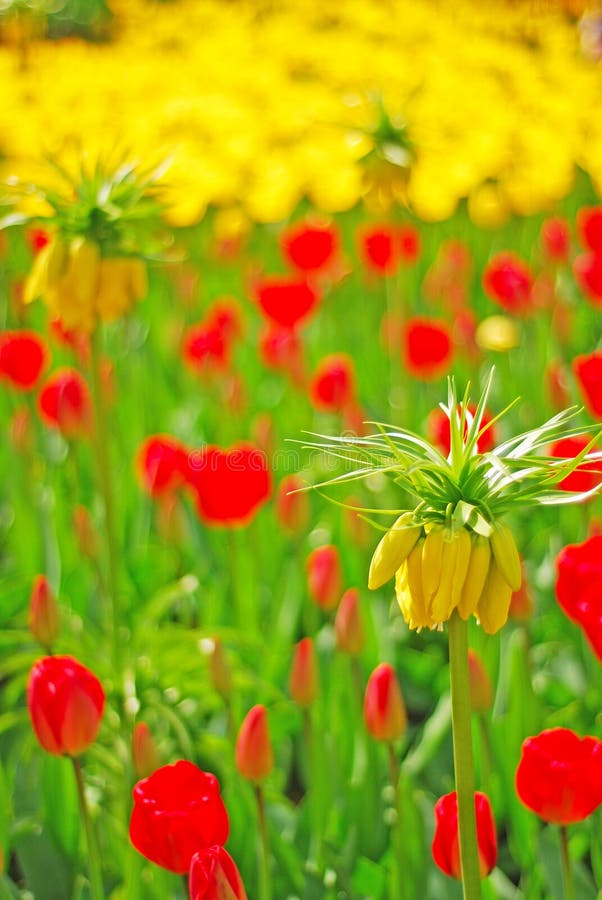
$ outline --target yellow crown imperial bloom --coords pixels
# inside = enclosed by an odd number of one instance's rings
[[[377,589],[395,576],[395,592],[402,615],[410,629],[438,628],[456,613],[464,621],[473,615],[486,633],[495,634],[507,620],[512,593],[520,587],[522,579],[521,561],[514,534],[505,517],[539,505],[562,504],[581,501],[600,489],[572,494],[556,489],[556,485],[585,461],[601,460],[602,454],[592,450],[599,436],[594,437],[576,458],[561,459],[545,455],[545,449],[556,441],[584,433],[586,428],[572,426],[572,420],[581,412],[576,406],[562,412],[538,427],[512,438],[485,453],[478,452],[478,440],[492,423],[483,422],[493,376],[492,370],[476,407],[471,406],[468,387],[459,401],[453,379],[449,379],[448,402],[440,405],[449,420],[451,449],[447,458],[418,434],[376,422],[377,432],[368,436],[328,438],[306,445],[353,464],[353,472],[339,474],[322,484],[331,485],[383,474],[391,478],[407,504],[408,495],[415,497],[415,509],[381,511],[383,515],[396,513],[398,517],[382,538],[372,557],[368,580],[370,589]],[[513,402],[495,420],[508,412]],[[380,510],[364,510],[372,514]]]

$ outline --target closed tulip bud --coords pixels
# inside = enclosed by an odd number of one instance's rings
[[[470,696],[472,710],[479,713],[488,711],[491,707],[493,702],[493,689],[489,676],[481,658],[473,649],[469,649],[468,654]]]
[[[73,510],[72,516],[75,536],[79,552],[85,557],[90,559],[94,559],[98,556],[99,540],[98,533],[87,508],[82,505],[77,505]]]
[[[433,858],[438,867],[447,875],[457,879],[461,879],[461,866],[459,844],[457,796],[455,791],[441,797],[435,805],[435,833],[432,845]],[[497,857],[497,839],[493,815],[488,797],[480,792],[475,792],[475,804],[478,852],[481,878],[486,877],[496,865]]]
[[[193,857],[190,869],[189,884],[189,891],[191,900],[247,900],[245,889],[239,872],[233,859],[222,846],[216,845],[201,850]]]
[[[58,635],[59,629],[59,612],[56,600],[45,576],[39,575],[34,579],[29,606],[29,628],[36,641],[47,649],[51,647]]]
[[[143,722],[138,722],[134,727],[132,738],[132,757],[135,771],[138,778],[145,778],[149,776],[160,767],[161,763],[160,757],[153,737],[148,725]]]
[[[273,752],[269,732],[266,707],[262,705],[256,705],[247,714],[240,728],[236,742],[235,759],[238,771],[246,779],[253,782],[260,782],[268,776],[272,770],[274,765]]]
[[[209,665],[211,681],[214,688],[222,697],[229,697],[232,692],[232,673],[223,644],[219,638],[214,638],[210,641],[209,658]]]
[[[303,708],[309,707],[317,697],[319,688],[318,671],[313,640],[308,637],[301,640],[297,645],[295,649],[290,675],[289,684],[290,693],[294,701]]]
[[[367,683],[364,700],[364,718],[367,729],[374,739],[389,742],[397,739],[404,733],[407,723],[406,712],[399,684],[393,667],[386,663],[381,663],[372,673]]]
[[[281,481],[276,494],[276,514],[279,525],[289,533],[297,533],[303,530],[307,524],[310,512],[309,499],[306,493],[300,492],[304,485],[303,481],[296,475],[288,475]]]
[[[335,631],[337,647],[342,652],[355,656],[361,653],[365,644],[365,633],[360,608],[360,598],[359,591],[354,588],[350,588],[343,594],[335,618]]]
[[[42,747],[51,754],[76,756],[84,752],[96,738],[104,709],[105,697],[101,683],[94,674],[70,656],[52,656],[38,660],[31,669],[27,689],[27,701],[32,724],[37,738]]]
[[[326,611],[334,609],[341,595],[342,585],[342,575],[338,549],[333,545],[325,545],[315,549],[308,555],[306,565],[309,593],[316,604]]]

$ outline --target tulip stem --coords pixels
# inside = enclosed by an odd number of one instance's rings
[[[84,826],[87,842],[89,870],[90,894],[91,900],[104,900],[104,891],[99,853],[85,795],[85,789],[80,760],[72,756],[72,761],[76,782],[81,816]]]
[[[566,900],[575,900],[575,896],[574,885],[571,866],[568,839],[568,833],[566,825],[561,825],[559,829],[560,831],[560,839],[562,866],[565,886],[565,896]]]
[[[392,856],[390,894],[391,900],[404,900],[405,894],[405,887],[404,872],[406,868],[404,856],[404,844],[401,839],[403,826],[402,822],[401,797],[401,769],[393,741],[389,741],[387,745],[391,786],[393,791],[395,816],[391,826],[391,844]]]
[[[113,482],[109,451],[110,438],[107,417],[107,411],[102,382],[100,353],[98,332],[94,332],[91,339],[91,378],[95,417],[93,440],[98,472],[100,489],[103,501],[107,560],[107,585],[111,610],[111,626],[113,649],[113,659],[116,675],[122,671],[122,651],[118,633],[122,618],[120,601],[117,563],[118,557],[118,546],[116,535]]]
[[[255,793],[257,805],[260,837],[260,855],[259,866],[260,870],[259,887],[259,900],[272,900],[272,892],[270,868],[270,858],[269,839],[265,806],[265,800],[262,788],[260,784],[255,784]]]
[[[459,839],[463,890],[464,900],[481,900],[481,884],[476,826],[474,772],[472,740],[468,656],[467,624],[455,610],[448,623],[454,760],[458,810]]]

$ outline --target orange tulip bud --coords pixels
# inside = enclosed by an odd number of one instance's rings
[[[132,738],[132,757],[135,771],[137,776],[141,779],[149,776],[161,766],[161,760],[154,739],[148,725],[144,722],[138,722],[134,727]]]
[[[306,637],[297,644],[290,673],[289,686],[290,693],[295,702],[302,707],[309,707],[317,697],[319,688],[318,671],[313,641],[310,637]]]
[[[404,733],[407,722],[405,708],[400,688],[393,667],[386,663],[382,663],[372,672],[366,688],[364,700],[364,717],[367,729],[374,739],[381,741],[392,741],[398,738]]]
[[[266,707],[262,705],[256,705],[247,714],[239,731],[236,744],[235,759],[237,768],[241,775],[248,780],[255,782],[260,782],[270,774],[274,765],[273,752],[269,732]]]
[[[326,611],[334,609],[341,595],[342,583],[342,575],[338,549],[332,545],[324,545],[313,550],[307,557],[306,565],[309,593],[316,604]]]
[[[29,628],[36,641],[46,648],[50,648],[58,636],[59,628],[59,610],[52,591],[45,576],[39,575],[34,579],[29,606]]]
[[[303,481],[296,475],[288,475],[281,481],[276,494],[276,514],[278,522],[282,528],[289,532],[294,533],[302,531],[308,522],[310,512],[309,505],[309,499],[306,493],[295,493],[304,487]]]
[[[360,598],[359,591],[354,588],[350,588],[343,594],[335,618],[335,627],[336,641],[338,649],[353,656],[359,655],[363,649],[365,642],[365,635],[360,608]]]
[[[526,577],[524,566],[522,568],[522,580],[520,588],[512,593],[509,610],[509,616],[517,622],[526,622],[530,620],[533,614],[534,608],[534,603],[530,586]]]
[[[491,708],[493,701],[493,690],[490,678],[481,658],[473,649],[468,649],[469,680],[471,707],[474,712],[485,712]]]

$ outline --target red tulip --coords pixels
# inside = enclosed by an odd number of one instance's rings
[[[26,238],[33,254],[37,255],[43,248],[49,244],[51,240],[51,236],[47,230],[41,227],[29,227],[26,232]]]
[[[303,279],[296,276],[273,276],[262,279],[256,286],[255,291],[258,303],[264,314],[271,321],[285,328],[292,328],[305,322],[315,310],[319,301],[319,296],[315,288],[311,286]]]
[[[577,228],[580,240],[583,245],[596,253],[602,253],[602,206],[595,207],[585,207],[579,210],[577,214]]]
[[[485,712],[489,710],[493,703],[493,690],[491,680],[483,662],[481,658],[475,650],[471,648],[468,652],[469,680],[471,707],[474,712]]]
[[[524,261],[513,252],[506,251],[497,254],[488,262],[483,275],[483,285],[486,295],[508,312],[517,315],[528,315],[533,309],[532,297],[533,275]]]
[[[569,475],[558,483],[557,487],[561,490],[569,492],[586,492],[595,488],[602,479],[602,461],[581,464]],[[592,435],[582,435],[575,437],[565,438],[554,443],[550,449],[550,456],[557,458],[574,458],[583,451],[590,441]]]
[[[441,797],[437,802],[434,809],[435,817],[435,833],[432,845],[433,858],[438,867],[447,875],[457,879],[461,879],[461,866],[459,846],[457,796],[455,791]],[[488,797],[477,790],[475,794],[475,804],[479,861],[481,877],[485,877],[495,867],[497,859],[497,839],[494,819]]]
[[[189,884],[190,900],[247,900],[245,889],[239,872],[233,859],[223,847],[216,845],[199,851],[193,857],[190,869]]]
[[[152,496],[157,497],[171,492],[183,483],[187,465],[187,449],[179,441],[167,435],[155,435],[145,439],[138,452],[136,462],[136,469],[141,482],[145,490]]]
[[[415,227],[411,225],[403,225],[399,227],[397,235],[401,262],[406,265],[411,265],[417,261],[420,251],[420,237],[419,233]]]
[[[428,415],[427,430],[430,442],[434,444],[444,456],[448,457],[450,450],[450,422],[448,417],[440,408],[436,408]],[[477,441],[477,448],[480,453],[488,452],[495,447],[497,439],[495,426],[490,426]],[[481,429],[491,422],[492,416],[485,410],[481,424]],[[476,408],[472,403],[468,408],[469,414],[474,415]],[[464,430],[464,436],[468,431],[469,423],[467,420]]]
[[[76,756],[84,752],[96,738],[104,709],[105,697],[101,683],[94,674],[70,656],[50,656],[38,660],[31,669],[27,689],[27,701],[32,724],[37,738],[42,747],[51,754]]]
[[[567,546],[562,549],[556,560],[557,577],[556,584],[556,597],[562,609],[569,618],[582,627],[593,651],[602,663],[602,535],[596,534],[580,544]]]
[[[302,385],[304,380],[303,343],[301,338],[295,330],[274,325],[269,323],[261,333],[259,341],[259,351],[262,362],[266,367],[287,373],[295,385]]]
[[[336,413],[340,412],[354,400],[355,386],[355,380],[353,363],[350,357],[345,354],[333,354],[322,359],[319,364],[312,378],[310,386],[310,398],[312,403],[318,410]]]
[[[363,231],[359,239],[360,255],[365,266],[373,272],[379,275],[391,275],[396,271],[399,261],[399,249],[396,244],[394,229],[390,226],[385,225],[373,227]]]
[[[429,381],[438,378],[447,372],[451,364],[453,353],[451,338],[447,326],[442,322],[432,319],[415,317],[406,322],[403,335],[403,357],[404,365],[408,372],[421,380]]]
[[[545,821],[560,825],[567,825],[584,819],[597,809],[602,802],[602,742],[594,737],[581,738],[571,730],[564,728],[555,728],[544,731],[535,737],[527,738],[522,746],[521,757],[516,773],[516,790],[521,802]]]
[[[281,245],[284,257],[292,266],[302,272],[319,272],[328,266],[332,261],[338,249],[338,234],[333,226],[317,226],[304,222],[300,222],[288,229],[281,237]]]
[[[134,727],[132,737],[132,759],[135,771],[138,778],[145,778],[149,776],[160,767],[161,762],[153,736],[147,723],[143,722],[138,722]]]
[[[5,331],[0,336],[0,379],[9,383],[19,391],[30,391],[35,387],[42,373],[49,361],[49,352],[44,342],[36,333],[27,331]]]
[[[80,374],[74,370],[67,367],[56,371],[49,377],[42,388],[38,398],[38,408],[42,419],[49,427],[58,428],[65,437],[70,438],[87,435],[91,432],[92,412],[92,405],[88,386]]]
[[[291,533],[297,533],[303,530],[307,524],[310,514],[309,499],[307,493],[302,491],[305,486],[304,482],[296,475],[292,474],[285,477],[279,484],[276,496],[276,516],[279,524],[282,528]]]
[[[297,644],[295,648],[289,679],[289,690],[292,698],[301,708],[310,707],[318,695],[319,685],[318,670],[313,640],[309,637],[305,637]]]
[[[188,328],[183,337],[182,352],[185,363],[192,369],[198,373],[205,374],[228,370],[231,362],[231,345],[227,335],[222,328],[212,324],[199,323]]]
[[[163,766],[148,777],[138,782],[133,789],[134,806],[130,820],[129,833],[132,844],[140,853],[152,862],[172,872],[184,874],[189,871],[193,857],[201,849],[226,843],[229,830],[228,816],[219,791],[219,783],[214,775],[202,771],[189,761],[181,760],[172,765]]]
[[[306,567],[309,593],[313,601],[325,611],[334,609],[341,595],[342,585],[342,575],[339,554],[337,548],[333,545],[323,545],[311,551],[306,560]]]
[[[548,260],[558,263],[567,262],[570,248],[570,237],[568,225],[564,219],[558,217],[549,219],[543,222],[541,233],[541,239],[545,256]]]
[[[367,684],[364,699],[364,718],[367,729],[373,738],[377,740],[390,742],[400,737],[406,729],[407,721],[404,703],[398,681],[393,667],[386,663],[381,663],[372,673]]]
[[[365,633],[361,615],[359,590],[350,587],[342,596],[335,618],[335,631],[337,647],[340,651],[356,657],[361,653],[365,644]]]
[[[602,419],[602,351],[596,351],[588,355],[577,356],[573,361],[573,371],[585,404],[588,411],[593,417]]]
[[[186,480],[193,492],[199,517],[209,525],[240,526],[248,524],[262,504],[269,498],[271,491],[271,479],[265,454],[253,445],[242,442],[226,450],[209,445],[191,453],[187,456]]]
[[[55,597],[44,575],[37,575],[34,580],[29,605],[29,628],[36,641],[46,648],[50,648],[57,638],[59,630],[59,612]]]
[[[273,753],[268,724],[267,709],[262,705],[256,705],[247,714],[240,728],[236,741],[235,756],[236,766],[240,774],[246,779],[256,783],[264,780],[272,771],[274,764]]]
[[[512,593],[509,610],[509,617],[518,622],[524,623],[528,621],[532,618],[534,610],[534,603],[531,588],[525,572],[524,566],[521,559],[522,576],[522,580],[520,588]]]
[[[587,300],[596,306],[602,305],[602,253],[587,252],[576,257],[573,263],[573,273],[576,281]]]

